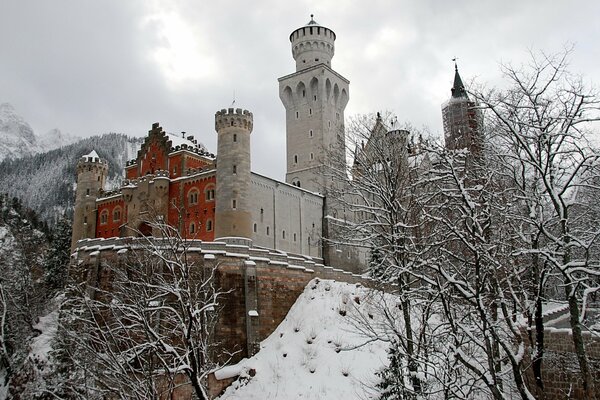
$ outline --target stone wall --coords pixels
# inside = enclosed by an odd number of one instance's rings
[[[217,329],[217,337],[225,350],[235,353],[230,362],[234,363],[245,357],[251,356],[258,351],[260,342],[270,335],[285,318],[289,310],[310,280],[317,277],[353,283],[370,284],[370,281],[361,276],[323,265],[322,259],[250,246],[250,240],[238,238],[231,238],[221,242],[189,241],[188,259],[199,268],[216,266],[218,286],[229,292],[222,303],[223,307]],[[111,277],[107,266],[118,262],[120,251],[144,242],[147,238],[113,238],[109,239],[93,239],[81,241],[73,254],[70,273],[77,282],[87,281],[92,287],[98,286],[109,290]],[[188,399],[183,394],[176,399]],[[158,244],[160,239],[155,239]]]
[[[532,369],[530,357],[532,345],[525,331],[523,335],[527,347],[525,363],[527,367],[525,377],[532,392],[537,398],[549,400],[578,399],[585,399],[582,380],[578,362],[575,354],[571,329],[560,329],[549,327],[544,330],[544,358],[542,366],[542,379],[544,386],[543,390],[536,386]],[[583,332],[583,336],[588,358],[592,367],[594,381],[598,384],[600,380],[600,338],[590,332]],[[600,388],[596,387],[595,398],[600,397]],[[534,332],[531,339],[535,342]]]

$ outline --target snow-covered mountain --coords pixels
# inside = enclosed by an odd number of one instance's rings
[[[43,135],[37,136],[27,121],[21,116],[17,112],[13,106],[9,103],[2,103],[0,106],[0,161],[7,159],[15,159],[40,153],[62,147],[80,140],[80,138],[69,134],[64,133],[55,128]]]
[[[48,151],[66,146],[81,140],[81,137],[75,136],[68,133],[63,132],[56,128],[55,128],[42,135],[38,139],[38,143],[41,148],[42,152]]]
[[[32,128],[21,116],[17,114],[13,106],[7,102],[0,105],[0,160],[7,158],[19,158],[28,155],[36,154],[40,151],[40,147],[37,142],[37,139]]]

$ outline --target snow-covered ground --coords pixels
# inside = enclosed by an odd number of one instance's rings
[[[361,334],[357,327],[358,319],[367,318],[377,325],[377,304],[381,298],[380,294],[372,297],[372,291],[359,285],[316,279],[310,283],[291,309],[285,319],[273,333],[261,343],[260,350],[254,357],[242,361],[237,365],[217,372],[218,377],[232,376],[241,371],[246,378],[239,379],[221,395],[220,400],[249,399],[338,399],[343,400],[373,398],[374,393],[373,387],[378,380],[375,372],[387,364],[387,353],[388,343]],[[249,377],[250,369],[255,370],[255,376]]]

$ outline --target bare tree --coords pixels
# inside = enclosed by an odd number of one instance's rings
[[[182,239],[177,230],[159,220],[151,223],[154,232],[160,232],[160,237],[141,237],[133,240],[120,252],[118,262],[102,263],[100,275],[106,278],[97,285],[91,286],[86,281],[74,288],[75,292],[68,300],[65,317],[75,352],[71,356],[90,377],[82,379],[93,383],[85,385],[93,395],[108,395],[117,398],[137,399],[159,398],[171,393],[182,383],[190,383],[197,398],[208,400],[207,375],[228,360],[216,353],[218,344],[214,332],[219,310],[219,302],[224,293],[217,286],[215,278],[218,266],[209,254],[201,264],[191,259],[189,250],[190,242]],[[181,383],[180,376],[188,377]]]
[[[503,71],[510,85],[507,90],[495,90],[476,94],[477,99],[487,111],[490,129],[504,177],[514,190],[515,202],[519,204],[513,217],[520,227],[519,240],[514,255],[529,257],[537,292],[543,292],[548,273],[555,275],[554,282],[563,286],[569,307],[573,341],[586,392],[590,398],[593,393],[593,379],[582,338],[583,302],[585,294],[598,291],[598,255],[590,250],[598,244],[598,228],[582,222],[583,211],[593,205],[581,201],[583,188],[587,193],[587,200],[593,192],[598,197],[598,160],[600,156],[588,140],[600,117],[599,100],[595,92],[585,86],[582,79],[571,74],[567,71],[568,57],[572,50],[568,49],[559,55],[533,54],[529,65],[521,68],[505,65]],[[543,352],[541,306],[539,300],[535,307],[535,322],[537,329],[537,353],[534,357],[534,367],[539,386],[542,386],[540,369]]]
[[[426,246],[422,233],[423,226],[417,199],[419,174],[427,163],[427,155],[421,151],[422,141],[418,133],[410,132],[408,126],[399,127],[394,116],[388,113],[382,116],[379,112],[376,116],[359,116],[350,121],[346,141],[354,152],[353,165],[334,171],[334,180],[341,183],[334,197],[344,212],[343,219],[337,219],[338,243],[361,248],[364,257],[369,257],[369,274],[389,288],[392,283],[400,300],[401,321],[394,321],[398,314],[382,307],[382,311],[388,322],[388,337],[381,339],[391,342],[397,349],[391,356],[391,362],[405,372],[397,379],[403,386],[400,391],[403,396],[412,398],[425,392],[422,377],[428,366],[426,358],[430,337],[426,332],[429,327],[426,322],[432,313],[430,306],[432,298],[428,288],[421,286],[414,272],[420,269],[421,254]],[[346,165],[346,162],[336,162],[331,165]],[[397,364],[398,357],[403,361]]]

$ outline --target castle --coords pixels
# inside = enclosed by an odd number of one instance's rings
[[[150,222],[163,221],[176,228],[183,238],[207,241],[226,241],[230,238],[244,238],[253,246],[323,259],[325,264],[360,273],[366,263],[366,251],[334,243],[326,239],[336,239],[336,229],[332,222],[350,218],[332,195],[337,185],[345,184],[329,177],[327,170],[336,166],[331,164],[345,160],[344,110],[349,100],[349,81],[332,68],[336,36],[332,30],[318,24],[311,16],[310,22],[292,32],[289,38],[297,71],[279,78],[279,95],[286,112],[286,147],[287,161],[286,182],[281,182],[251,171],[250,138],[253,128],[253,114],[247,110],[228,108],[215,113],[215,129],[218,137],[216,157],[203,149],[192,136],[182,137],[167,134],[158,123],[153,124],[135,159],[125,165],[125,179],[118,191],[104,191],[108,166],[95,151],[80,158],[77,167],[77,186],[73,228],[72,248],[82,239],[159,235]],[[444,123],[447,145],[453,148],[464,145],[459,136],[472,137],[478,126],[472,123],[471,105],[456,69],[452,99],[443,107]]]

